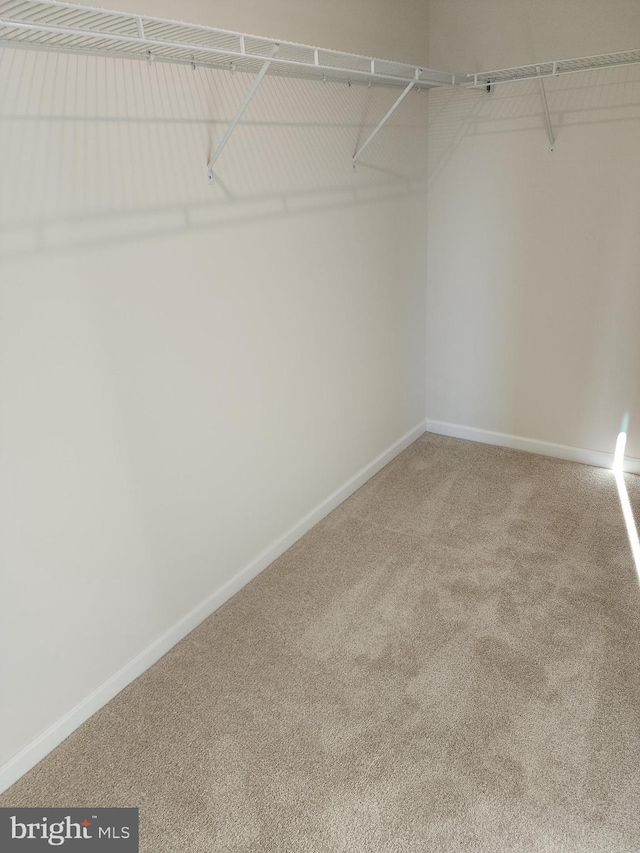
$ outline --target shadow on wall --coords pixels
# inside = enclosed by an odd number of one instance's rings
[[[495,85],[489,94],[483,89],[465,91],[458,89],[442,89],[432,93],[429,110],[429,138],[430,146],[429,185],[433,184],[454,155],[463,140],[475,137],[522,133],[539,131],[542,149],[548,151],[545,120],[538,80],[531,80],[515,83]],[[554,131],[561,149],[562,130],[603,124],[638,121],[640,100],[640,66],[629,66],[546,78],[545,83]]]
[[[640,174],[637,153],[640,137],[640,66],[561,76],[545,82],[557,143],[550,154],[539,84],[536,80],[494,87],[494,92],[440,90],[429,95],[429,261],[428,330],[429,360],[439,365],[438,376],[429,376],[431,418],[568,445],[612,452],[623,412],[631,412],[630,456],[640,457],[640,338],[636,332],[640,308],[640,245],[637,238],[640,215]]]
[[[538,81],[534,80],[494,86],[490,94],[483,89],[472,90],[442,89],[431,94],[429,110],[429,159],[428,184],[433,185],[452,158],[463,141],[475,137],[534,132],[538,132],[543,150],[548,152],[548,144],[543,106]],[[637,122],[640,116],[640,66],[629,66],[560,76],[545,79],[545,83],[554,131],[561,151],[563,129],[621,122]]]
[[[351,158],[357,146],[397,97],[396,90],[272,78],[265,79],[216,166],[217,186],[207,186],[205,165],[234,115],[252,78],[244,74],[175,65],[6,49],[0,53],[0,75],[6,83],[0,102],[0,148],[3,152],[0,192],[0,257],[30,254],[82,245],[99,244],[340,207],[367,204],[381,199],[423,192],[426,181],[426,94],[416,94],[403,103],[353,172]]]

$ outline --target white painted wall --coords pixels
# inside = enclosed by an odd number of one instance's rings
[[[549,105],[557,136],[556,150],[549,154],[541,97],[537,82],[498,86],[492,94],[441,91],[429,93],[428,366],[428,415],[435,420],[565,445],[612,453],[624,411],[632,415],[627,453],[640,458],[640,242],[637,235],[640,216],[640,67],[560,77],[547,83]],[[634,0],[583,0],[561,3],[550,0],[431,0],[430,61],[433,66],[453,66],[469,72],[574,56],[623,50],[640,45],[640,5]]]
[[[180,67],[5,50],[0,56],[0,264],[0,503],[2,526],[0,617],[0,765],[14,757],[153,642],[215,593],[353,475],[425,419],[425,203],[420,181],[426,177],[426,95],[409,96],[353,175],[350,160],[356,144],[396,98],[394,91],[268,78],[217,166],[225,186],[205,186],[205,163],[249,83],[243,76]],[[289,3],[290,27],[284,4],[252,4],[254,16],[232,13],[232,3],[131,3],[132,9],[189,19],[248,29],[350,48],[350,32],[362,34],[354,48],[391,55],[404,38],[412,53],[426,37],[421,3],[408,3],[386,39],[390,5],[380,0],[339,7],[344,39],[329,15],[321,28],[312,4]],[[0,776],[6,784],[66,732],[62,726]]]

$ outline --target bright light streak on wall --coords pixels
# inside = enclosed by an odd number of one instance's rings
[[[626,432],[620,432],[617,439],[614,455],[613,467],[614,473],[620,473],[623,471],[623,467],[625,452],[627,436]]]
[[[636,524],[624,479],[623,468],[627,436],[625,423],[622,430],[619,434],[616,443],[613,466],[613,470],[631,549],[639,581],[640,581],[640,541]]]

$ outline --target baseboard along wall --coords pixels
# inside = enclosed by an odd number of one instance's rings
[[[427,419],[427,431],[432,433],[479,442],[572,461],[604,468],[612,469],[614,454],[605,452],[574,447],[492,431],[434,420]],[[640,474],[640,459],[632,457],[625,457],[623,471],[630,473]]]
[[[427,422],[421,422],[369,463],[301,519],[272,544],[210,596],[164,633],[106,681],[0,768],[0,793],[6,790],[68,737],[75,730],[169,651],[175,645],[239,591],[306,533],[425,432]]]

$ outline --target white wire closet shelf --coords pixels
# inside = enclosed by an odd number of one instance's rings
[[[276,40],[202,26],[50,0],[0,0],[0,43],[6,46],[160,61],[259,73],[265,61],[270,60],[267,73],[310,79],[404,87],[412,81],[416,89],[455,84],[455,75],[407,64]]]
[[[457,76],[456,83],[467,88],[484,88],[490,85],[523,81],[556,76],[564,74],[582,72],[640,64],[640,49],[594,56],[544,62],[527,65],[489,71],[480,72],[472,75],[468,75],[463,79]]]
[[[470,74],[461,74],[261,37],[209,27],[52,0],[0,0],[0,46],[174,63],[246,72],[254,78],[239,108],[207,164],[207,181],[213,185],[215,176],[213,168],[266,74],[305,79],[395,87],[403,89],[392,106],[352,157],[353,166],[410,91],[442,87],[451,87],[490,90],[494,85],[539,79],[550,148],[554,149],[555,137],[543,79],[563,74],[640,64],[640,49],[604,55],[552,61]]]

